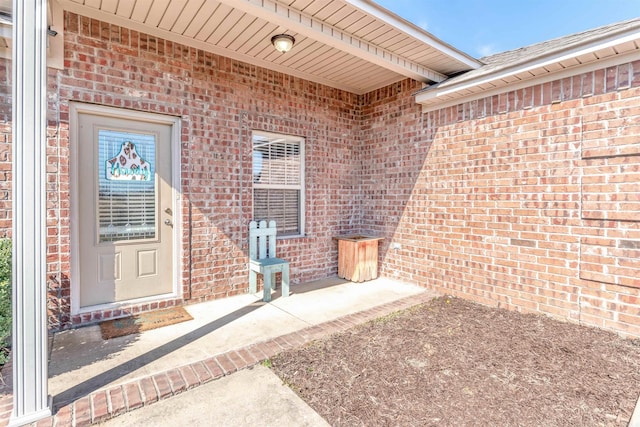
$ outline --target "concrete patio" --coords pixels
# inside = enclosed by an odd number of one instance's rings
[[[187,306],[186,310],[193,316],[193,320],[133,335],[103,341],[98,325],[60,332],[51,337],[49,368],[49,393],[53,398],[54,416],[37,425],[85,425],[102,421],[175,395],[210,381],[251,366],[278,353],[367,321],[429,300],[437,295],[422,288],[383,278],[363,283],[353,283],[337,278],[328,279],[294,286],[290,297],[284,299],[277,293],[271,303],[262,303],[262,293],[245,295]]]

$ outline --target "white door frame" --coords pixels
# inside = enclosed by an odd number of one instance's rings
[[[70,185],[70,227],[71,240],[70,253],[71,269],[71,315],[94,311],[118,308],[124,305],[128,305],[172,298],[181,297],[181,270],[182,264],[180,255],[182,246],[181,219],[181,194],[180,190],[181,168],[181,119],[177,117],[104,106],[74,102],[69,102],[70,118],[69,126],[70,134],[70,157],[69,161]],[[125,301],[98,305],[81,308],[79,294],[81,288],[79,281],[80,276],[79,249],[79,217],[80,213],[78,179],[79,175],[78,152],[78,134],[79,114],[87,114],[168,125],[172,126],[171,136],[172,174],[172,209],[174,214],[172,260],[173,258],[173,289],[171,293]]]

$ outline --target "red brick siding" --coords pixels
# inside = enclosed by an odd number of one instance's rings
[[[0,61],[0,238],[11,237],[12,232],[11,227],[12,210],[11,199],[11,168],[12,150],[11,141],[12,135],[11,122],[12,118],[11,97],[12,98],[11,75],[12,70],[9,61]]]
[[[54,329],[123,315],[123,310],[107,310],[71,317],[70,308],[69,100],[181,116],[182,191],[182,284],[185,300],[199,301],[247,292],[247,225],[251,217],[251,129],[300,135],[306,138],[306,237],[280,241],[281,255],[291,260],[295,283],[335,275],[337,264],[335,234],[370,232],[386,237],[382,244],[380,273],[487,304],[546,313],[640,337],[640,313],[637,204],[640,165],[636,120],[640,114],[640,63],[621,65],[423,114],[413,95],[422,85],[409,79],[362,96],[355,95],[72,14],[65,15],[65,70],[49,70],[48,217],[49,324]],[[0,225],[10,225],[10,118],[3,109],[4,125],[0,132]],[[125,310],[132,313],[183,303],[180,299],[131,306]],[[7,65],[0,67],[0,95],[9,110]]]
[[[363,135],[363,228],[386,237],[381,249],[381,273],[491,305],[526,311],[536,311],[640,337],[640,225],[637,214],[640,209],[640,131],[636,123],[640,112],[640,61],[465,103],[457,106],[423,114],[408,91],[397,86],[397,94],[371,93],[363,101],[363,122],[371,131]],[[392,244],[401,244],[401,249],[391,249]]]
[[[291,260],[293,282],[300,282],[334,275],[337,268],[337,252],[332,236],[357,231],[359,218],[355,194],[358,190],[357,147],[360,118],[358,96],[271,71],[73,14],[65,14],[65,70],[50,70],[50,140],[48,150],[49,303],[50,327],[57,328],[121,316],[124,310],[106,310],[70,317],[70,276],[69,175],[69,101],[78,101],[178,116],[182,119],[181,151],[182,161],[181,191],[182,199],[182,288],[185,299],[194,302],[244,293],[248,290],[247,253],[247,229],[251,216],[251,128],[306,137],[306,237],[280,240],[280,255]],[[180,304],[180,299],[127,307],[126,312],[136,312]]]

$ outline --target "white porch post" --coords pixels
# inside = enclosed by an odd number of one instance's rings
[[[46,48],[47,26],[47,0],[13,0],[13,87],[12,91],[13,105],[13,274],[13,409],[10,425],[23,425],[52,414],[48,397],[46,283],[46,201],[45,197],[46,131]]]

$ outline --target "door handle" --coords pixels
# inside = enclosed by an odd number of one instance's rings
[[[165,219],[164,224],[169,226],[173,227],[173,224],[171,220],[169,219]]]

